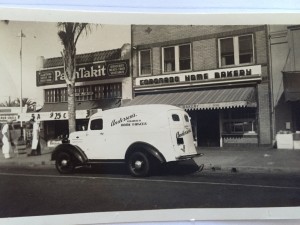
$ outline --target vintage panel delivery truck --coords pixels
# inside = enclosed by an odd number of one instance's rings
[[[52,160],[56,160],[56,168],[61,173],[71,173],[76,166],[90,165],[94,163],[117,162],[124,162],[128,167],[130,173],[134,176],[146,176],[161,165],[168,162],[186,160],[202,154],[197,154],[194,143],[190,119],[187,113],[182,109],[174,106],[166,105],[137,105],[117,108],[98,112],[91,116],[86,130],[71,133],[69,137],[69,143],[65,143],[57,146],[52,154]]]

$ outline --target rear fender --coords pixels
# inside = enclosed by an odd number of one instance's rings
[[[129,146],[126,152],[125,158],[126,162],[128,158],[134,151],[141,151],[147,153],[155,158],[161,163],[165,163],[166,161],[165,157],[154,147],[151,145],[147,143],[141,142],[136,142]]]
[[[56,147],[52,153],[51,158],[51,160],[56,160],[58,153],[63,152],[69,153],[72,156],[81,163],[85,163],[89,160],[88,159],[84,152],[77,146],[69,144],[65,143],[67,144],[61,144]]]

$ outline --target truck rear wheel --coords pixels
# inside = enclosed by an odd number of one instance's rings
[[[136,177],[144,177],[149,175],[150,171],[150,160],[146,153],[140,152],[134,152],[129,156],[128,161],[128,166],[130,174]]]
[[[70,154],[65,152],[59,152],[56,159],[56,169],[57,169],[59,173],[64,174],[69,174],[73,172],[75,167],[74,164],[74,163]]]

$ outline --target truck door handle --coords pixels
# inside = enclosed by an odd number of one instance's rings
[[[79,137],[80,136],[76,136],[77,140]]]
[[[105,133],[100,133],[100,135],[103,135]]]

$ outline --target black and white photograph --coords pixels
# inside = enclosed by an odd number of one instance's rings
[[[0,121],[1,125],[0,142],[0,219],[23,218],[24,224],[28,224],[31,218],[39,218],[39,224],[50,224],[47,220],[48,216],[80,215],[91,213],[136,212],[139,218],[144,211],[154,211],[153,221],[160,221],[155,215],[162,217],[169,213],[189,214],[191,209],[209,210],[216,213],[220,210],[235,210],[240,216],[244,209],[264,209],[283,211],[287,209],[299,209],[300,200],[300,23],[278,24],[265,23],[255,24],[184,24],[130,23],[107,23],[82,20],[58,20],[54,21],[12,20],[8,18],[0,21]],[[252,219],[245,214],[244,219]],[[65,224],[61,221],[53,224]]]

